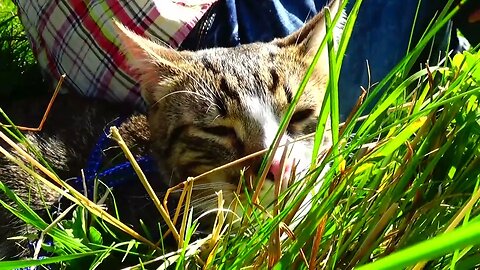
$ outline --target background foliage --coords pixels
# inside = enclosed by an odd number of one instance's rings
[[[332,132],[334,145],[329,153],[312,162],[312,173],[285,192],[289,196],[278,196],[278,204],[266,210],[251,202],[241,205],[245,212],[234,230],[222,211],[217,212],[217,224],[210,235],[195,235],[197,221],[190,216],[187,200],[183,217],[179,219],[180,241],[166,248],[161,236],[152,234],[148,227],[139,233],[144,239],[137,238],[113,219],[101,218],[102,210],[88,205],[82,196],[75,193],[71,200],[77,203],[56,220],[43,220],[5,186],[0,183],[0,188],[15,204],[1,204],[19,217],[42,231],[35,241],[47,258],[0,262],[0,268],[8,269],[46,264],[60,268],[78,269],[129,266],[140,268],[207,268],[228,269],[241,267],[267,269],[352,269],[473,269],[480,266],[480,209],[478,203],[480,196],[480,55],[478,48],[416,68],[419,55],[429,46],[429,42],[453,15],[456,7],[439,13],[418,43],[412,45],[406,57],[381,81],[365,87],[365,94],[347,122],[341,125],[338,116],[338,88],[336,80],[361,1],[357,1],[349,18],[337,55],[330,49],[330,71],[332,76],[315,137],[321,139],[324,132]],[[36,67],[11,6],[3,4],[1,8],[11,10],[2,13],[1,42],[2,65],[9,65],[16,75],[1,79],[2,83],[12,84],[11,89],[21,89],[15,79],[28,74],[27,70]],[[307,200],[311,206],[304,215],[299,215],[298,204]],[[24,143],[28,144],[17,130],[3,128]],[[323,128],[329,114],[332,119],[333,132]],[[26,156],[8,156],[12,161],[21,165]],[[299,223],[289,231],[286,227],[296,215]],[[322,46],[327,49],[331,39],[330,33]],[[320,140],[316,139],[315,151],[320,151]],[[54,182],[55,176],[42,169]],[[288,124],[288,113],[281,128]],[[43,184],[50,180],[38,178]],[[366,108],[374,106],[366,115]],[[159,223],[164,224],[159,214]]]
[[[0,99],[11,99],[29,96],[33,94],[38,94],[45,93],[46,85],[40,73],[28,41],[26,37],[18,16],[16,16],[16,8],[11,0],[0,0],[0,80],[1,84],[0,89]]]

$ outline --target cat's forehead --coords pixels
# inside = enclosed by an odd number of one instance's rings
[[[207,80],[212,86],[206,94],[204,88],[195,88],[195,91],[199,91],[209,96],[215,97],[214,102],[231,116],[242,115],[252,107],[269,107],[276,111],[281,111],[290,103],[294,94],[293,90],[297,85],[297,80],[304,76],[303,64],[298,61],[293,50],[289,50],[270,43],[253,43],[231,48],[214,48],[195,52],[197,67],[204,70],[202,78]],[[257,115],[262,113],[254,111]],[[194,74],[199,74],[197,69]]]
[[[227,96],[236,100],[236,104],[240,106],[242,100],[248,99],[249,96],[259,97],[265,99],[269,88],[273,85],[273,80],[278,81],[278,72],[272,70],[278,70],[281,62],[281,49],[274,45],[266,43],[254,43],[231,48],[217,48],[199,51],[197,55],[200,64],[212,77],[212,82],[219,84],[218,90],[222,91]],[[276,74],[273,78],[272,73]]]
[[[224,68],[228,68],[232,69],[239,68],[251,67],[251,65],[256,65],[260,64],[265,65],[279,60],[278,57],[281,53],[282,49],[275,45],[267,43],[252,43],[230,48],[214,48],[196,52],[198,57],[198,58],[205,67],[209,68],[213,64]]]
[[[227,56],[234,57],[248,55],[261,55],[276,54],[282,49],[276,45],[272,43],[262,43],[256,42],[258,43],[243,44],[238,46],[232,47],[222,47],[212,48],[196,51],[201,56],[205,56],[209,57],[216,56]]]

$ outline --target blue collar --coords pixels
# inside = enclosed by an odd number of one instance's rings
[[[93,193],[96,179],[102,182],[108,187],[113,188],[135,181],[138,178],[130,162],[128,161],[112,166],[113,167],[102,168],[102,165],[106,164],[109,160],[105,160],[104,150],[115,145],[113,141],[108,137],[107,132],[104,131],[98,140],[92,151],[85,167],[83,176],[78,176],[74,181],[74,187],[80,191],[84,191],[83,179],[85,179],[85,183],[88,196],[91,200]],[[157,165],[152,156],[147,155],[138,157],[136,159],[143,172],[147,175],[158,175]],[[107,126],[106,126],[105,130],[109,130],[110,127],[115,126],[119,126],[126,118],[119,118]]]
[[[73,181],[73,185],[78,191],[83,192],[84,190],[83,179],[85,179],[86,186],[89,198],[92,199],[95,182],[96,180],[100,180],[107,186],[112,188],[138,181],[137,176],[130,162],[125,162],[106,168],[102,169],[102,165],[107,163],[109,161],[104,159],[105,156],[102,151],[116,144],[110,139],[109,140],[107,133],[104,131],[98,140],[91,153],[84,171],[84,176],[78,176]],[[158,176],[158,166],[151,156],[146,155],[136,158],[138,163],[145,174],[150,177],[154,176]],[[109,130],[110,126],[119,126],[126,118],[120,118],[106,126],[105,130]],[[33,256],[37,241],[35,240],[29,242],[28,246],[30,250],[30,254]],[[39,258],[48,258],[53,254],[42,249]],[[51,247],[55,244],[51,238],[47,238],[43,244]],[[56,213],[60,212],[62,208],[61,203],[59,199]],[[50,269],[48,265],[46,269]],[[20,270],[27,269],[28,268],[23,268]]]

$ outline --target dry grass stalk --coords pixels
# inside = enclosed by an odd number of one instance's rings
[[[3,140],[18,153],[18,155],[28,162],[31,165],[39,170],[56,183],[68,191],[63,190],[34,171],[27,166],[19,159],[10,154],[7,150],[0,146],[0,151],[7,159],[16,164],[36,179],[40,180],[41,183],[47,187],[59,193],[66,198],[70,200],[75,204],[83,206],[94,215],[102,219],[140,241],[145,243],[153,248],[158,249],[156,245],[133,230],[125,224],[105,211],[99,206],[80,193],[42,165],[34,158],[2,132],[0,130],[0,138]]]
[[[159,211],[162,217],[167,224],[177,242],[180,243],[181,239],[180,236],[168,214],[168,213],[162,205],[155,192],[151,186],[146,178],[145,174],[143,172],[122,138],[119,133],[118,128],[114,127],[111,127],[110,130],[111,137],[116,141],[124,153],[126,157],[132,165],[143,186],[144,186],[148,194]]]

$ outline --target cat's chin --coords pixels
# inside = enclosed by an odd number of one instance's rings
[[[219,182],[198,182],[194,187],[194,192],[191,205],[193,208],[195,218],[199,223],[198,233],[207,235],[212,233],[219,224],[219,220],[222,220],[223,226],[227,226],[235,231],[241,228],[244,221],[249,220],[252,215],[252,198],[254,191],[244,186],[239,189],[233,183]],[[269,219],[276,214],[275,206],[277,205],[278,198],[275,194],[275,184],[277,180],[269,173],[269,177],[265,181],[258,197],[258,203],[254,204],[256,218],[265,219]],[[280,212],[285,205],[289,204],[299,195],[299,191],[304,190],[309,173],[310,159],[304,159],[297,163],[297,171],[293,181],[287,179],[281,180],[291,185],[283,188],[283,193],[288,187],[287,196],[280,195],[281,200],[279,204],[278,203]],[[322,184],[322,180],[328,168],[325,168],[315,182],[313,187],[306,197],[294,211],[289,220],[283,220],[289,229],[293,231],[307,215],[312,207],[312,198],[318,191]],[[286,233],[282,233],[281,239],[287,238]],[[219,186],[225,187],[221,190]],[[241,193],[236,193],[238,189]],[[248,189],[248,193],[244,192]]]

